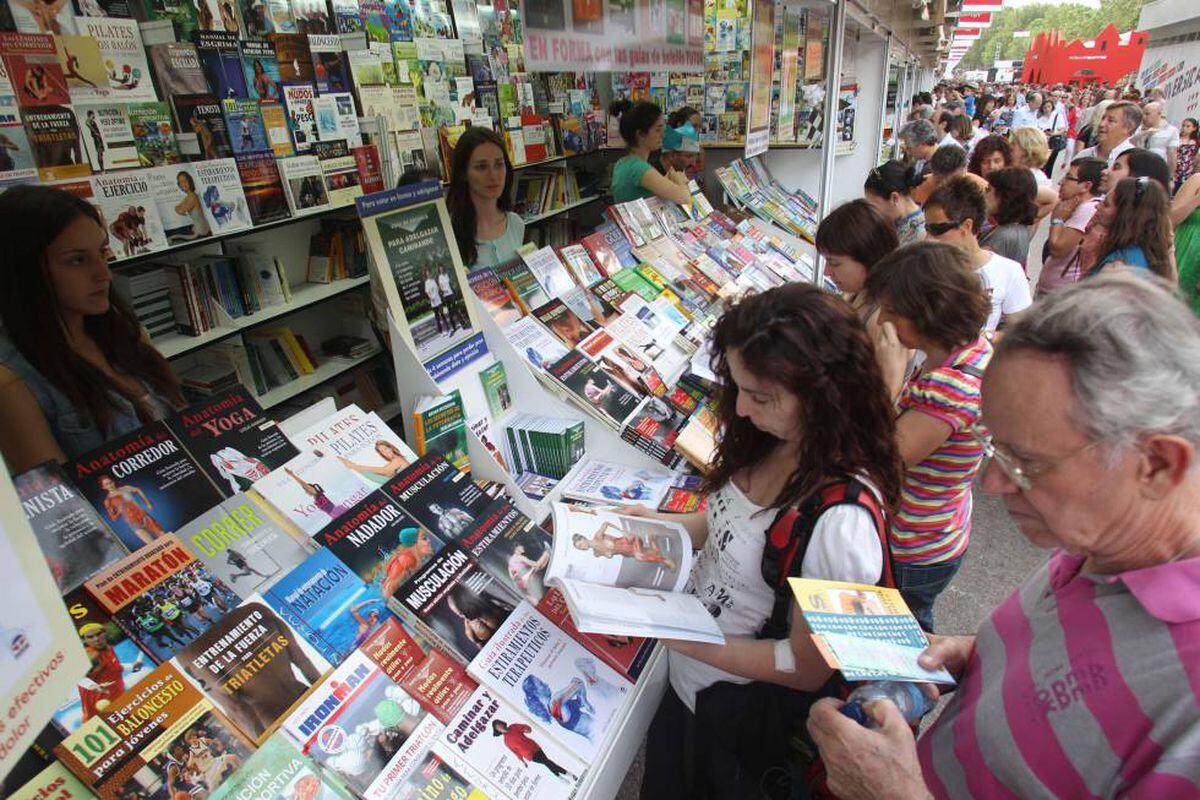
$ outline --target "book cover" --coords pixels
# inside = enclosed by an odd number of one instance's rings
[[[417,452],[422,456],[434,453],[440,454],[457,468],[466,471],[470,468],[468,451],[465,414],[459,390],[455,390],[439,398],[426,398],[420,401],[414,411],[414,435]]]
[[[281,79],[285,83],[310,83],[315,79],[307,35],[299,33],[277,34],[271,37],[279,66]]]
[[[297,455],[297,450],[279,428],[244,387],[238,386],[191,406],[169,418],[166,423],[213,482],[229,497],[251,487],[256,480],[265,476]]]
[[[83,783],[60,762],[54,761],[27,783],[15,788],[15,792],[9,795],[10,800],[47,800],[52,797],[56,800],[90,800],[94,795]]]
[[[249,97],[239,49],[239,38],[237,33],[217,30],[199,30],[194,32],[193,38],[201,65],[209,88],[209,93],[218,99],[233,97]]]
[[[609,367],[592,363],[580,350],[572,350],[549,367],[548,372],[601,417],[613,425],[620,426],[634,411],[641,398],[619,383]]]
[[[55,748],[57,758],[103,800],[125,800],[130,797],[175,797],[180,791],[191,795],[215,791],[251,754],[252,748],[208,698],[192,685],[174,663],[160,665],[140,684],[112,702],[106,709]]]
[[[661,502],[671,487],[675,477],[673,473],[665,469],[652,469],[630,467],[589,457],[584,465],[575,471],[569,483],[563,486],[564,497],[601,506],[641,504],[654,508]]]
[[[132,19],[82,17],[78,21],[80,35],[94,39],[98,44],[102,62],[107,74],[108,86],[113,100],[123,102],[152,102],[157,100],[137,21]]]
[[[128,104],[127,110],[140,165],[146,167],[180,163],[182,158],[171,121],[170,112],[164,102]]]
[[[364,412],[355,404],[351,404],[294,435],[291,440],[302,449],[335,458],[343,467],[356,473],[369,488],[374,488],[386,482],[417,460],[417,456],[399,436],[374,412]]]
[[[281,158],[278,163],[287,199],[293,215],[310,214],[330,207],[329,200],[319,160],[314,156],[299,155],[288,158]]]
[[[249,758],[210,795],[207,800],[352,800],[352,796],[336,783],[326,781],[318,771],[315,764],[295,747],[285,733],[280,731],[266,739]]]
[[[489,572],[504,583],[512,593],[536,605],[546,593],[545,574],[552,552],[552,536],[518,510],[507,499],[497,498],[477,517],[474,524],[458,537],[458,543]]]
[[[586,765],[549,736],[533,727],[529,719],[487,686],[480,686],[433,744],[432,752],[481,786],[490,796],[514,798],[521,800],[566,800],[571,797]]]
[[[282,103],[269,103],[261,105],[260,111],[267,138],[271,148],[277,157],[286,158],[294,155],[295,151],[288,123],[288,115]]]
[[[252,221],[256,226],[290,218],[290,213],[274,154],[268,150],[258,152],[237,154],[235,158]]]
[[[522,311],[508,291],[492,267],[481,267],[468,272],[468,282],[472,290],[498,325],[503,327],[522,316]]]
[[[297,30],[303,35],[335,33],[330,17],[326,0],[290,0],[293,16],[296,22]]]
[[[59,64],[62,69],[72,103],[104,102],[113,93],[108,87],[108,73],[106,72],[98,41],[88,36],[76,35],[62,35],[53,37]],[[114,98],[114,102],[125,102],[125,98]]]
[[[444,541],[455,540],[466,531],[486,508],[490,498],[468,475],[455,467],[440,454],[432,454],[422,458],[383,485],[383,491],[398,502],[405,511],[422,525],[435,533]]]
[[[84,584],[88,592],[141,649],[157,662],[167,661],[237,604],[241,600],[187,550],[174,534],[169,534],[136,551]]]
[[[116,437],[105,445],[68,463],[66,471],[80,491],[105,519],[131,551],[161,539],[220,501],[220,495],[178,441],[162,423],[154,423],[124,436]]]
[[[17,3],[7,4],[3,14],[4,30],[9,31],[15,30],[24,34],[50,34],[59,35],[77,33],[72,6],[66,2],[42,8]]]
[[[71,109],[66,106],[43,105],[23,108],[20,113],[39,179],[43,181],[55,181],[86,177],[91,174],[88,158],[83,145],[80,128]]]
[[[312,100],[318,140],[326,142],[344,140],[348,147],[357,147],[362,141],[353,96],[347,92],[340,93],[323,93]]]
[[[68,105],[71,101],[67,80],[62,66],[59,62],[53,36],[46,33],[24,33],[1,31],[0,36],[0,60],[3,60],[10,84],[14,90],[18,104],[23,108]]]
[[[234,98],[223,101],[226,126],[234,153],[238,155],[269,150],[270,146],[262,119],[259,105],[255,100]]]
[[[172,42],[151,45],[147,48],[161,98],[168,99],[181,94],[205,94],[209,91],[206,77],[200,63],[195,45],[190,43]]]
[[[146,15],[150,21],[170,21],[178,40],[189,41],[199,25],[197,3],[193,0],[147,0],[144,5]],[[206,20],[205,28],[211,28],[212,24],[210,20]]]
[[[353,471],[340,464],[332,455],[303,450],[301,453],[254,483],[254,488],[282,514],[294,523],[307,535],[312,536],[367,496],[370,489]]]
[[[284,84],[284,95],[294,150],[299,154],[308,154],[317,138],[316,120],[312,102],[316,92],[310,83]]]
[[[538,612],[582,646],[617,672],[635,683],[653,654],[656,640],[635,636],[612,634],[586,633],[579,631],[570,615],[569,607],[562,593],[557,588],[549,588],[536,606]]]
[[[14,482],[22,508],[60,593],[65,593],[79,586],[92,575],[124,557],[126,550],[97,514],[94,508],[79,494],[58,462],[48,462],[14,477]]]
[[[553,364],[567,357],[570,351],[540,323],[532,317],[524,317],[515,321],[503,329],[504,335],[523,358],[536,370],[542,372],[547,371]]]
[[[318,141],[313,143],[312,153],[318,157],[321,167],[331,205],[337,207],[353,204],[356,198],[363,194],[354,157],[349,151],[346,141],[340,139],[333,141]]]
[[[92,171],[97,172],[139,167],[140,161],[126,106],[118,103],[109,104],[75,105],[74,109]]]
[[[211,573],[244,599],[273,585],[306,559],[312,550],[275,522],[257,500],[247,494],[238,494],[224,501],[180,528],[177,535],[187,548],[200,559]]]
[[[524,601],[506,620],[468,666],[468,672],[496,694],[531,718],[535,727],[554,739],[585,763],[595,763],[606,736],[618,721],[618,714],[632,690],[630,682],[594,656]]]
[[[153,669],[156,662],[138,646],[101,606],[85,587],[81,586],[64,594],[63,601],[68,615],[88,658],[87,670],[67,694],[53,717],[53,725],[66,737],[94,717],[114,700],[145,678]]]
[[[33,150],[16,106],[13,104],[5,106],[0,112],[0,118],[9,119],[7,111],[11,110],[17,121],[13,124],[0,124],[0,188],[21,183],[31,183],[37,180],[37,173]],[[0,98],[0,105],[4,105],[4,101]]]
[[[110,247],[115,258],[130,257],[158,251],[167,248],[168,242],[145,171],[137,170],[114,173],[102,173],[91,176],[92,202],[100,211],[110,235]]]
[[[251,40],[239,42],[243,71],[250,99],[262,103],[283,103],[282,79],[279,62],[274,45],[268,41]],[[265,7],[268,3],[260,1],[260,5]],[[273,4],[279,0],[269,0]]]
[[[179,147],[183,153],[197,159],[214,159],[231,157],[233,150],[221,102],[211,94],[182,95],[172,98],[179,132]]]
[[[340,34],[345,33],[354,33],[365,29],[362,15],[358,0],[331,0],[331,8],[335,31]]]
[[[568,347],[576,347],[593,333],[593,327],[585,322],[561,300],[556,297],[545,304],[532,310],[532,315],[541,322]]]
[[[604,233],[596,232],[583,237],[581,243],[588,253],[602,274],[606,277],[620,270],[622,266],[617,254],[612,248]]]
[[[443,723],[448,722],[460,709],[477,687],[476,682],[466,674],[464,667],[448,655],[432,646],[418,641],[415,635],[398,620],[393,618],[382,625],[361,647],[361,652],[422,705],[426,710]]]
[[[325,528],[313,538],[315,542],[328,548],[367,584],[385,598],[390,597],[443,547],[444,542],[410,518],[394,500],[376,492],[370,495],[335,522]]]
[[[242,19],[248,35],[260,39],[265,38],[275,33],[295,33],[297,29],[289,3],[285,0],[241,0]]]
[[[467,661],[475,657],[517,605],[518,599],[476,562],[458,545],[449,543],[397,592],[396,597],[405,613],[424,627],[450,652]]]
[[[326,548],[321,548],[262,594],[266,603],[311,644],[330,664],[340,664],[388,620],[394,618],[385,600],[361,580],[343,563]]]
[[[360,797],[372,800],[400,797],[399,790],[404,780],[416,767],[442,726],[422,709],[419,703],[360,652],[349,655],[284,722],[282,729],[307,757],[311,757],[330,780],[339,782]]]
[[[525,312],[532,308],[538,307],[549,301],[550,297],[546,294],[541,285],[520,256],[516,256],[508,261],[498,264],[495,268],[497,274],[513,296],[523,308]]]
[[[197,190],[202,202],[205,216],[214,234],[225,234],[251,227],[252,223],[235,161],[231,158],[195,162],[191,167],[196,177]]]
[[[233,0],[193,0],[196,4],[200,30],[207,32],[225,32],[240,38],[244,31],[244,27],[239,12],[238,3]]]
[[[351,148],[363,194],[369,194],[385,190],[383,167],[379,151],[375,144],[367,144]]]
[[[352,88],[348,66],[341,37],[335,33],[309,35],[309,50],[313,64],[314,79],[319,94],[349,92]]]
[[[331,665],[257,596],[252,596],[176,654],[175,660],[186,674],[244,735],[256,744],[262,744],[282,719],[330,669]]]
[[[479,376],[490,413],[495,420],[501,420],[512,406],[512,399],[507,380],[505,367],[503,361],[498,361],[480,370]]]

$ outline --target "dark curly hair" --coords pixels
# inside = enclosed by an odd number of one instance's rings
[[[1013,223],[1024,225],[1031,225],[1035,222],[1037,214],[1036,198],[1037,194],[1037,184],[1030,169],[1026,167],[1007,167],[991,172],[986,178],[998,203],[994,216],[998,226]]]
[[[902,471],[895,439],[894,415],[870,339],[862,322],[846,302],[809,284],[796,283],[749,296],[725,312],[713,331],[713,367],[721,382],[716,407],[723,432],[706,483],[708,492],[724,485],[742,470],[763,462],[779,441],[736,412],[738,389],[732,378],[728,358],[734,349],[751,374],[770,380],[799,398],[802,434],[797,465],[771,507],[782,508],[798,504],[827,482],[866,474],[890,507],[898,501]]]
[[[1005,166],[1011,166],[1013,162],[1011,146],[1005,137],[993,134],[980,140],[975,146],[971,154],[968,165],[968,172],[983,177],[981,169],[982,161],[988,156],[995,152],[999,152],[1003,154]]]

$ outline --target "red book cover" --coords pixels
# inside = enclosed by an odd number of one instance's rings
[[[462,666],[445,654],[431,647],[427,653],[398,620],[391,618],[362,645],[363,653],[394,681],[407,691],[428,711],[443,723],[448,723],[466,702],[477,687],[475,681],[466,674]]]
[[[384,190],[385,186],[383,178],[381,161],[376,145],[370,144],[352,148],[358,172],[363,193],[368,194]]]
[[[65,75],[57,55],[52,35],[46,34],[31,34],[12,32],[0,32],[0,49],[11,85],[21,107],[68,106],[71,102]]]
[[[607,239],[603,233],[593,233],[582,238],[581,243],[587,251],[603,276],[607,277],[621,268],[618,256],[608,243]]]
[[[536,114],[522,113],[521,118],[522,133],[524,137],[526,161],[531,163],[547,159],[547,150],[545,142],[545,130],[543,126],[544,118]]]
[[[572,620],[565,599],[557,589],[549,589],[537,606],[537,610],[576,641],[619,673],[635,683],[645,667],[656,644],[656,640],[637,637],[583,633],[578,630]]]

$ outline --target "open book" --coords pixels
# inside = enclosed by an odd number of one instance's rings
[[[576,625],[582,632],[724,643],[724,637],[715,621],[696,596],[682,593],[692,565],[692,543],[686,530],[679,524],[556,503],[553,508],[554,548],[546,580],[560,588]]]

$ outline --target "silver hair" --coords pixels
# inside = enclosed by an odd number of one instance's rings
[[[936,145],[942,137],[933,123],[925,119],[917,119],[909,122],[902,126],[898,134],[901,141],[911,145]]]
[[[1120,112],[1122,121],[1127,128],[1131,131],[1135,131],[1141,126],[1143,119],[1143,113],[1141,108],[1137,104],[1130,101],[1115,101],[1106,111],[1116,110]]]
[[[1069,366],[1074,397],[1070,415],[1081,430],[1094,441],[1104,441],[1116,450],[1132,444],[1146,434],[1174,434],[1200,445],[1200,321],[1173,293],[1170,283],[1126,270],[1086,280],[1050,295],[1031,308],[1022,319],[1008,327],[996,350],[997,360],[1016,351],[1030,351],[1064,358]]]

